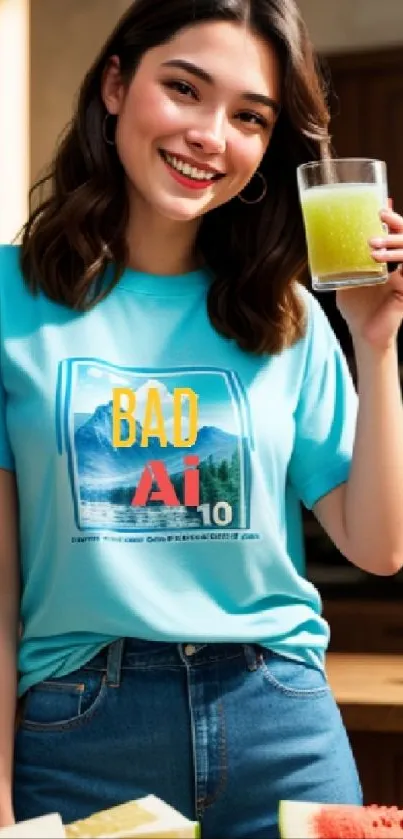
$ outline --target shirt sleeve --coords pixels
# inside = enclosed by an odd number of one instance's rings
[[[308,323],[308,345],[304,378],[295,413],[295,441],[289,467],[289,477],[301,500],[308,509],[312,508],[318,500],[339,485],[347,480],[350,471],[356,426],[358,399],[345,356],[324,312],[317,301],[310,295]]]

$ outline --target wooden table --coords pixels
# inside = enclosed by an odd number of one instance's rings
[[[329,653],[327,657],[327,671],[329,680],[336,699],[342,711],[344,719],[349,730],[403,733],[403,655],[384,655]]]
[[[365,803],[395,804],[403,807],[403,655],[385,655],[329,653],[327,657],[327,668],[328,678],[348,731],[358,767],[364,792]]]

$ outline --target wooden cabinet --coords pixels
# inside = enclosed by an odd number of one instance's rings
[[[330,99],[332,116],[331,129],[334,149],[338,156],[360,156],[380,158],[387,161],[390,188],[390,192],[397,208],[403,209],[403,165],[402,142],[403,112],[403,47],[391,49],[329,56],[323,59],[326,74],[330,79],[332,94]]]
[[[324,601],[324,615],[330,625],[331,635],[330,650],[336,652],[372,654],[403,654],[403,601],[377,601],[352,599],[346,600]]]
[[[363,790],[365,805],[374,803],[391,806],[395,805],[403,808],[403,734],[390,734],[371,732],[354,732],[349,732],[350,740],[356,761]]]
[[[327,661],[328,677],[347,729],[357,764],[366,804],[398,805],[403,808],[403,655],[384,655],[329,653]]]

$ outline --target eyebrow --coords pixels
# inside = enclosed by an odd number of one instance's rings
[[[210,73],[189,61],[180,59],[173,59],[163,63],[163,67],[174,67],[185,71],[197,77],[209,85],[214,85],[214,80]],[[280,105],[272,98],[262,94],[250,92],[243,92],[240,97],[247,101],[265,106],[270,108],[274,111],[275,115],[278,115],[280,111]]]

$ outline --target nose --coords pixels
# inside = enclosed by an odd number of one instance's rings
[[[225,119],[222,114],[215,114],[200,120],[200,124],[194,125],[187,131],[187,140],[190,145],[197,148],[207,154],[222,154],[226,149],[226,142]]]

